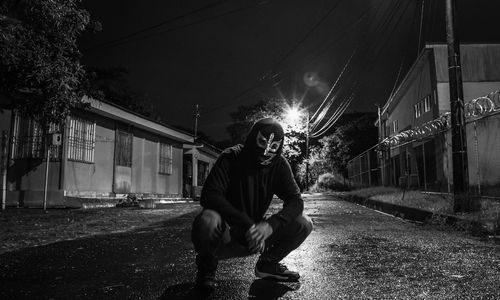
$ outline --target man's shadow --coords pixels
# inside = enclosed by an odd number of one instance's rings
[[[257,279],[251,284],[248,295],[248,299],[259,300],[268,300],[277,299],[284,296],[288,291],[296,291],[301,287],[299,282],[285,284],[271,280]],[[210,299],[219,299],[219,296],[224,295],[226,292],[220,289],[224,287],[219,287],[219,290],[213,292],[208,292],[196,289],[193,283],[189,282],[175,285],[168,287],[158,299],[159,300],[181,300]]]
[[[260,279],[254,280],[254,281],[250,287],[248,298],[249,299],[268,300],[277,299],[283,296],[290,291],[297,291],[300,287],[300,282],[288,283],[286,284],[270,280]]]

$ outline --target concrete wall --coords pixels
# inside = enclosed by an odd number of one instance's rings
[[[500,44],[462,44],[460,47],[461,65],[462,73],[462,81],[467,82],[500,81],[500,68],[498,67],[500,63]],[[436,73],[438,82],[448,82],[449,80],[447,45],[443,44],[439,45],[433,45],[427,46],[433,49],[435,57]]]
[[[158,194],[172,196],[181,196],[182,192],[181,186],[182,184],[182,145],[178,145],[173,141],[151,134],[136,128],[133,132],[134,136],[133,141],[132,178],[131,192],[135,193]],[[172,174],[159,174],[159,154],[160,142],[172,145],[173,147],[172,151],[173,159]]]
[[[474,99],[488,94],[499,89],[500,89],[500,81],[485,81],[483,82],[463,82],[463,89],[465,103]],[[441,82],[437,84],[437,89],[439,112],[442,113],[448,112],[452,109],[450,109],[449,82]]]
[[[500,153],[500,114],[496,114],[467,124],[466,127],[469,179],[470,185],[481,190],[482,194],[493,196],[497,196],[500,189],[500,158],[498,154]]]

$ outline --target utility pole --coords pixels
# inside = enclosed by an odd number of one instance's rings
[[[309,139],[310,123],[310,118],[309,109],[307,109],[307,114],[306,133],[306,187],[308,187],[309,181]]]
[[[449,81],[450,95],[452,147],[454,209],[454,211],[465,211],[470,209],[470,205],[468,197],[469,186],[466,137],[465,120],[463,109],[464,105],[463,94],[463,87],[461,69],[459,41],[457,37],[457,30],[456,9],[455,0],[446,0],[446,31],[448,50],[448,61]]]
[[[383,187],[385,184],[385,172],[384,167],[385,169],[385,157],[384,153],[382,149],[382,143],[383,138],[382,133],[383,135],[381,120],[381,108],[378,104],[374,104],[377,106],[378,122],[378,149],[377,153],[380,169],[380,176],[381,180],[380,183]]]
[[[44,189],[43,205],[43,209],[46,210],[47,208],[47,203],[48,185],[49,174],[50,154],[50,147],[49,138],[52,137],[48,134],[45,134],[46,160],[45,172]]]
[[[199,110],[199,106],[200,105],[196,104],[195,109],[195,119],[194,136],[194,143],[196,143],[197,136],[198,124],[198,120],[200,116]]]

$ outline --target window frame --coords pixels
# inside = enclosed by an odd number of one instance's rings
[[[171,175],[173,172],[173,147],[171,144],[160,142],[159,145],[158,166],[158,173],[164,175]]]
[[[96,137],[95,133],[96,129],[96,125],[95,121],[91,121],[77,116],[70,116],[67,139],[68,139],[67,157],[68,161],[72,161],[93,164],[95,163],[95,153]]]
[[[25,159],[33,159],[46,160],[47,149],[45,140],[47,136],[39,123],[34,119],[15,111],[13,121],[11,149],[10,158],[14,160]],[[60,160],[61,156],[62,148],[60,145],[48,145],[50,148],[50,159],[56,161]],[[51,123],[47,131],[50,133],[60,132],[60,126]]]
[[[427,112],[429,112],[431,109],[431,102],[430,95],[429,95],[424,98],[424,113]]]

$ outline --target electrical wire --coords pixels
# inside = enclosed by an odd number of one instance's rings
[[[212,8],[221,5],[229,0],[221,0],[179,16],[166,20],[154,25],[136,31],[114,40],[106,42],[96,46],[86,49],[87,52],[91,52],[102,49],[110,48],[133,42],[141,41],[153,37],[167,33],[172,32],[202,23],[227,16],[251,8],[255,7],[255,5],[250,5],[232,10],[219,14],[201,19],[164,30],[151,33],[147,35],[139,36],[138,35],[148,32],[192,15]]]
[[[318,137],[326,133],[338,120],[349,106],[353,100],[355,96],[355,92],[353,92],[350,96],[343,101],[339,107],[326,123],[324,125],[322,128],[314,132],[311,132],[310,135],[312,138]]]
[[[422,33],[423,20],[424,14],[425,0],[422,0],[421,11],[420,23],[419,28],[418,43],[417,52],[417,56],[420,51],[420,48]]]
[[[283,56],[275,65],[275,68],[278,67],[295,51],[309,38],[311,34],[319,28],[327,19],[337,8],[340,3],[345,0],[338,0],[322,17],[319,21],[315,23],[313,27],[309,29],[303,37],[291,48]],[[271,72],[268,72],[268,74],[272,74],[272,70]]]
[[[338,6],[343,0],[339,0],[334,6],[327,11],[325,15],[308,30],[303,37],[298,40],[294,45],[274,66],[271,70],[276,68],[284,62],[292,53],[298,49],[300,45],[304,43],[311,34],[320,27],[320,26],[335,10]],[[224,107],[231,106],[242,101],[235,101],[248,93],[253,90],[261,86],[261,82],[268,78],[273,72],[269,71],[264,75],[262,76],[248,88],[242,91],[236,95],[230,98],[234,101],[214,107],[206,112],[205,113],[212,112]]]
[[[319,113],[319,112],[324,104],[328,99],[330,96],[332,92],[336,87],[350,63],[354,55],[357,51],[357,47],[347,61],[344,65],[344,66],[341,72],[337,78],[335,82],[316,111],[311,118],[312,125],[311,123],[312,130],[319,124],[318,120],[322,119],[331,105],[333,101],[328,101],[330,102],[326,105],[327,109],[323,109],[322,113]]]
[[[319,136],[319,135],[324,133],[333,126],[340,116],[347,108],[354,98],[354,94],[351,94],[351,96],[347,98],[340,105],[330,118],[323,126],[322,128],[316,131],[315,136]],[[313,116],[316,116],[321,109],[322,109],[312,126],[312,130],[315,130],[316,128],[321,122],[328,111],[332,105],[336,97],[332,97],[328,103],[324,108],[321,107],[328,98],[327,96]],[[391,17],[390,19],[394,18],[395,14],[399,7],[399,2],[396,2],[396,4],[388,13]],[[375,26],[376,30],[381,30],[391,22],[383,21],[383,25]],[[330,95],[333,90],[332,87],[328,95]],[[386,20],[384,17],[382,20]],[[339,79],[337,77],[337,83]],[[352,54],[356,53],[356,51]],[[337,85],[335,84],[334,87]]]

